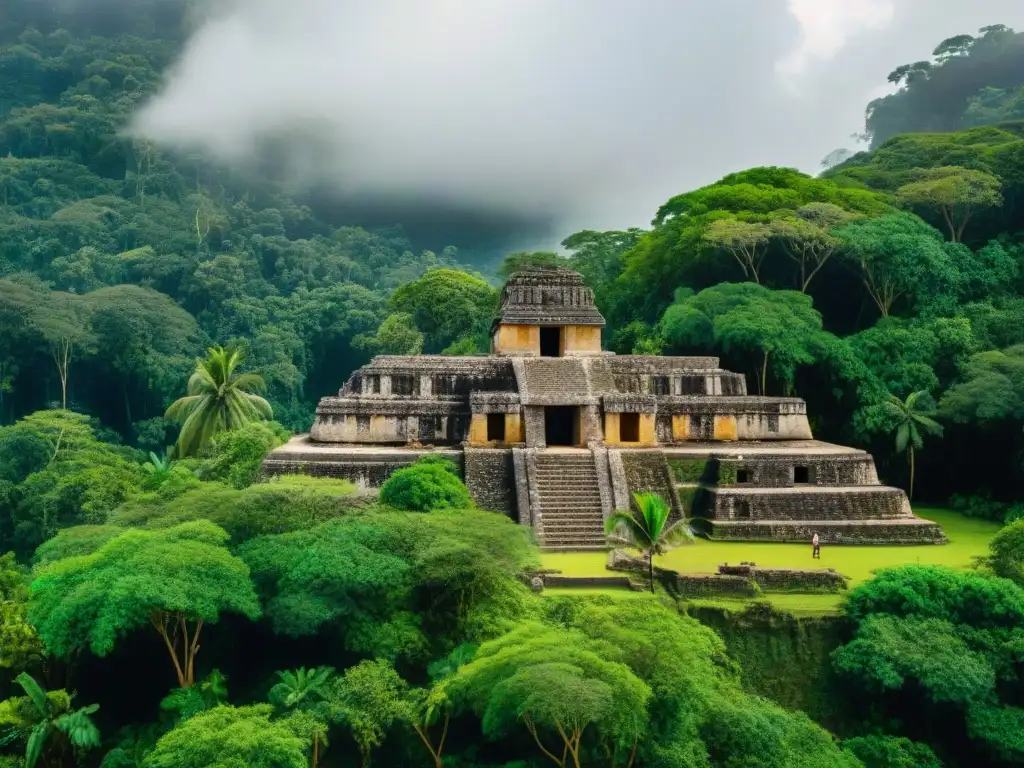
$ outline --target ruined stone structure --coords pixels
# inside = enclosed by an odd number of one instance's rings
[[[938,525],[915,517],[902,490],[880,486],[870,454],[813,440],[802,399],[748,396],[744,376],[721,369],[717,357],[618,356],[601,350],[603,320],[579,274],[561,268],[536,268],[513,274],[503,290],[499,315],[494,322],[489,356],[380,356],[354,373],[337,396],[322,399],[311,432],[274,451],[264,463],[265,474],[297,473],[348,478],[363,487],[379,487],[389,473],[433,452],[456,461],[477,504],[533,527],[540,545],[552,549],[604,548],[603,520],[615,509],[629,508],[632,492],[653,490],[671,501],[675,510],[700,518],[707,533],[715,539],[808,542],[815,531],[825,543],[939,543],[946,540]]]

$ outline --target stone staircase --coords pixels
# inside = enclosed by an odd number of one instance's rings
[[[535,455],[535,477],[539,512],[535,524],[539,545],[546,550],[601,550],[606,548],[603,514],[594,457],[590,451],[543,451]]]

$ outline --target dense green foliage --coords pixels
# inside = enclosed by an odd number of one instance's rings
[[[952,131],[978,125],[988,125],[1024,119],[1024,87],[1020,82],[1020,74],[1024,69],[1024,33],[1016,33],[1001,24],[982,28],[977,36],[962,34],[943,40],[932,52],[930,59],[899,66],[889,74],[889,82],[900,87],[896,93],[873,101],[867,108],[867,134],[876,147],[895,134],[919,132]]]
[[[833,652],[833,663],[855,693],[870,702],[865,724],[879,726],[896,724],[906,735],[934,745],[953,756],[979,753],[991,760],[1015,763],[1022,760],[1019,707],[1024,658],[1020,652],[1024,622],[1024,590],[1009,580],[937,567],[908,566],[884,571],[852,592],[846,603],[846,611],[857,625],[853,639]],[[967,745],[957,737],[966,732]]]
[[[381,488],[381,499],[391,506],[412,511],[428,511],[464,508],[471,504],[470,499],[465,487],[456,474],[456,467],[448,461],[433,461],[429,459],[422,460],[411,466],[397,470],[385,482]]]
[[[747,376],[752,392],[807,397],[816,435],[874,449],[883,476],[937,500],[955,493],[963,510],[1009,521],[975,571],[913,566],[883,571],[849,595],[842,620],[814,627],[752,610],[712,630],[659,596],[620,600],[532,595],[526,584],[540,560],[526,528],[474,506],[454,464],[431,458],[393,474],[377,499],[346,482],[297,477],[258,482],[265,454],[310,423],[313,404],[373,354],[483,353],[498,295],[495,284],[460,267],[454,247],[431,253],[393,229],[369,231],[271,178],[137,139],[122,130],[181,50],[192,22],[186,0],[146,0],[114,5],[10,0],[0,12],[0,554],[0,629],[0,765],[132,767],[397,765],[469,768],[606,765],[610,768],[790,768],[1018,764],[1024,760],[1024,549],[1019,490],[1024,482],[1024,111],[1024,36],[999,26],[942,41],[930,61],[899,67],[889,78],[900,90],[870,105],[866,123],[873,147],[814,177],[786,168],[750,168],[667,200],[647,229],[570,234],[561,252],[519,252],[494,267],[500,278],[525,265],[564,264],[583,272],[609,322],[604,341],[617,352],[711,353]],[[608,530],[651,556],[686,532],[653,496],[610,520]],[[672,468],[682,482],[726,482],[735,467],[680,461]]]

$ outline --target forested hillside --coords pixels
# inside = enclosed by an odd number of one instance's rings
[[[869,106],[865,130],[873,146],[815,177],[782,167],[749,168],[665,201],[645,229],[567,233],[560,252],[513,253],[483,276],[461,262],[457,235],[449,248],[430,251],[395,229],[365,228],[275,177],[272,159],[259,169],[223,167],[204,155],[175,153],[124,132],[131,115],[159,86],[195,23],[188,0],[6,1],[0,8],[0,555],[0,648],[0,768],[45,766],[282,768],[385,765],[445,767],[774,768],[1018,765],[1024,760],[1024,272],[1024,35],[998,25],[941,42],[930,59],[893,71],[897,92]],[[483,353],[501,279],[523,264],[568,264],[585,275],[608,322],[604,345],[620,353],[712,354],[746,375],[750,392],[805,397],[816,436],[873,450],[883,479],[922,499],[1005,524],[973,571],[915,565],[887,570],[856,587],[826,632],[798,623],[786,642],[762,643],[750,627],[777,639],[784,623],[762,606],[721,622],[730,645],[667,595],[534,596],[529,575],[542,565],[525,526],[473,507],[454,466],[433,456],[392,476],[378,498],[344,482],[297,477],[258,483],[265,453],[310,424],[314,406],[375,353]],[[815,646],[813,659],[782,657],[789,642]]]
[[[162,412],[183,388],[194,356],[211,343],[242,346],[249,366],[262,372],[277,420],[296,431],[308,428],[314,403],[375,352],[483,352],[494,293],[482,280],[460,271],[438,272],[422,283],[412,282],[432,266],[457,267],[457,250],[421,251],[396,231],[368,231],[348,222],[325,222],[267,177],[219,166],[207,157],[172,154],[121,131],[133,110],[153,93],[188,32],[187,5],[170,2],[139,3],[131,13],[96,13],[18,0],[3,10],[0,115],[0,311],[8,331],[0,342],[0,422],[65,401],[142,448],[161,448],[175,437]],[[941,501],[953,493],[990,493],[1006,501],[1021,478],[1022,416],[1019,353],[1022,301],[1019,269],[1024,192],[1024,124],[998,120],[1013,117],[1024,35],[998,25],[942,42],[932,63],[899,68],[892,76],[903,88],[869,107],[867,129],[879,146],[814,179],[787,169],[753,168],[665,202],[647,232],[582,232],[564,241],[574,264],[597,289],[615,350],[711,351],[747,372],[752,389],[806,396],[820,436],[872,447],[891,481],[904,481],[904,460],[893,455],[883,402],[924,390],[940,407],[948,437],[922,450],[918,493]],[[888,123],[915,131],[994,123],[960,132],[889,137]],[[996,104],[996,88],[1004,105],[977,118],[977,104]],[[938,105],[954,112],[937,123]],[[543,261],[551,254],[513,256]]]
[[[381,324],[390,292],[435,266],[455,264],[455,251],[419,252],[399,233],[328,224],[267,178],[219,167],[206,157],[171,155],[149,142],[121,134],[131,112],[153,92],[187,34],[187,4],[174,2],[137,3],[125,14],[122,3],[107,4],[109,14],[97,13],[94,4],[53,5],[19,0],[0,8],[0,271],[0,311],[6,332],[0,342],[0,423],[64,398],[60,381],[67,367],[67,403],[94,415],[129,439],[163,447],[162,410],[183,386],[195,355],[212,341],[244,345],[251,365],[263,371],[278,420],[296,428],[308,427],[315,397],[338,387],[371,350],[360,339]],[[55,366],[50,353],[59,346],[68,348],[68,365]]]

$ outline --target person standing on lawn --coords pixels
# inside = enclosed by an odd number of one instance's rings
[[[812,539],[812,559],[820,559],[820,541],[819,536],[817,532],[814,532]]]

